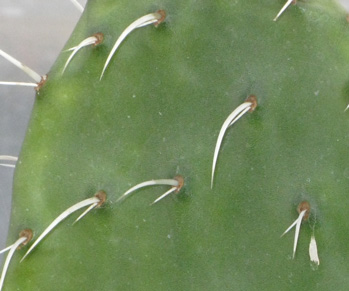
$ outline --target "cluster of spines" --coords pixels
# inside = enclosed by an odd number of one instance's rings
[[[73,225],[77,222],[93,209],[101,207],[106,202],[107,196],[103,190],[99,190],[94,196],[81,201],[66,209],[49,224],[41,234],[34,242],[27,251],[21,260],[21,263],[44,238],[62,221],[73,213],[85,207],[90,206],[74,221]],[[178,175],[171,179],[167,179],[151,180],[140,183],[126,191],[117,201],[117,202],[123,199],[139,189],[149,186],[160,185],[166,185],[171,186],[171,188],[152,202],[151,205],[155,204],[173,192],[178,193],[184,185],[184,179],[182,176]],[[22,231],[20,234],[20,238],[12,245],[0,251],[0,254],[6,251],[10,250],[5,262],[0,280],[0,291],[9,265],[9,264],[14,252],[18,247],[20,245],[25,245],[33,238],[33,233],[30,229],[30,236],[28,231]]]

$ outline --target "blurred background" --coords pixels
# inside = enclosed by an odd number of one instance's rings
[[[0,0],[0,48],[28,66],[42,76],[47,73],[65,44],[79,18],[81,13],[70,0]],[[35,92],[32,87],[0,86],[0,155],[7,155],[18,156],[20,151],[22,142],[24,138],[31,111],[35,98]],[[6,242],[11,206],[12,181],[14,169],[0,166],[0,250],[4,247]],[[0,56],[0,81],[14,81],[33,82],[26,74]],[[86,0],[78,0],[80,4],[85,5]]]
[[[0,48],[28,66],[41,75],[47,73],[60,52],[71,33],[81,14],[79,10],[73,5],[72,0],[1,0],[0,7]],[[35,98],[35,91],[32,87],[0,86],[0,155],[7,155],[18,156],[20,151],[22,142],[24,138],[31,111]],[[0,250],[4,247],[6,242],[11,206],[12,181],[14,169],[10,168],[0,167]],[[27,75],[0,56],[0,81],[14,81],[33,82]],[[345,8],[349,12],[349,0],[338,0]],[[77,0],[84,7],[87,0]],[[281,4],[286,1],[275,0]]]

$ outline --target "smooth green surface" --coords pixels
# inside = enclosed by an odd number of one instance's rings
[[[122,1],[90,1],[66,48],[77,45],[83,39],[97,32],[105,33],[105,43],[95,48],[85,48],[77,53],[62,77],[61,72],[69,53],[62,53],[49,74],[49,79],[38,95],[16,174],[14,187],[13,210],[9,240],[13,240],[22,228],[31,227],[37,237],[51,221],[65,209],[103,189],[110,198],[104,208],[95,210],[73,226],[74,217],[70,217],[62,223],[19,265],[19,253],[14,258],[5,283],[7,290],[332,290],[348,290],[348,216],[349,156],[349,112],[343,112],[349,102],[348,46],[349,32],[345,17],[330,1],[309,1],[290,6],[277,22],[272,21],[285,1]],[[251,94],[256,94],[259,106],[254,113],[246,115],[227,131],[219,154],[213,190],[210,186],[212,159],[217,136],[225,118]],[[157,28],[150,26],[137,29],[122,43],[100,82],[99,77],[108,54],[118,36],[134,19],[161,8],[167,11],[167,20]],[[170,196],[152,207],[148,205],[169,188],[162,186],[144,188],[118,204],[116,199],[132,186],[146,180],[171,178],[178,174],[185,178],[185,185],[179,194]],[[304,198],[312,204],[311,222],[302,225],[296,258],[292,260],[294,230],[280,239],[281,234],[297,217],[296,207]],[[318,269],[310,264],[308,249],[313,226],[315,230],[321,264]]]

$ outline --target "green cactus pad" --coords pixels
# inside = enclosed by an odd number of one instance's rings
[[[31,120],[15,174],[13,204],[9,242],[13,242],[22,228],[32,228],[35,239],[63,210],[103,189],[107,194],[107,202],[72,226],[79,213],[73,214],[61,223],[19,264],[28,247],[17,252],[8,271],[4,290],[328,290],[346,290],[349,286],[348,244],[349,128],[349,111],[344,111],[349,102],[349,29],[344,12],[329,0],[300,1],[286,10],[277,21],[272,21],[286,1],[173,1],[161,0],[122,1],[102,0],[89,2],[65,49],[76,46],[84,39],[98,32],[104,33],[104,42],[95,47],[85,47],[78,51],[62,76],[63,67],[70,53],[62,52],[37,95]],[[254,112],[246,114],[226,131],[219,153],[212,190],[210,185],[213,154],[220,129],[227,116],[251,94],[257,95],[258,106]],[[113,57],[103,77],[99,80],[105,61],[117,38],[127,26],[140,17],[163,8],[167,14],[166,20],[157,27],[150,25],[136,29],[123,42]],[[153,205],[153,201],[171,186],[151,186],[140,189],[122,201],[116,200],[135,184],[154,179],[171,179],[177,175],[184,176],[184,188]],[[292,260],[294,231],[279,237],[298,216],[297,205],[305,200],[311,204],[311,216],[301,226],[296,255]],[[313,232],[316,238],[320,261],[319,267],[310,262],[308,248]]]

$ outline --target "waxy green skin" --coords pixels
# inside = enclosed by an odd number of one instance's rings
[[[38,93],[31,120],[15,174],[13,204],[9,241],[14,241],[22,228],[32,228],[36,238],[56,216],[75,203],[91,196],[101,188],[108,194],[108,200],[104,207],[94,210],[72,227],[75,216],[68,218],[49,234],[20,265],[19,261],[27,248],[22,249],[14,257],[5,282],[5,290],[291,290],[346,290],[349,285],[348,245],[349,127],[349,113],[344,111],[349,102],[349,32],[344,13],[331,1],[306,1],[290,6],[276,23],[272,21],[285,2],[272,0],[260,1],[132,1],[90,0],[80,21],[64,49],[71,48],[96,32],[104,32],[105,40],[100,46],[80,49],[62,76],[61,72],[70,53],[62,53],[48,75],[48,80]],[[226,117],[251,94],[256,94],[259,105],[253,113],[245,115],[226,132],[218,158],[213,189],[210,184],[213,153],[219,131]],[[131,22],[158,9],[167,11],[166,21],[157,27],[149,26],[138,29],[130,34],[113,57],[101,81],[99,79],[104,63],[116,39]],[[141,189],[120,203],[114,203],[129,188],[145,180],[172,178],[180,173],[186,183],[178,194],[174,194],[154,205],[148,205],[170,187],[157,186]],[[292,259],[294,232],[279,237],[297,217],[297,204],[306,199],[312,206],[310,220],[302,225],[295,259]],[[316,235],[321,265],[317,268],[309,262],[308,248],[313,227]]]

